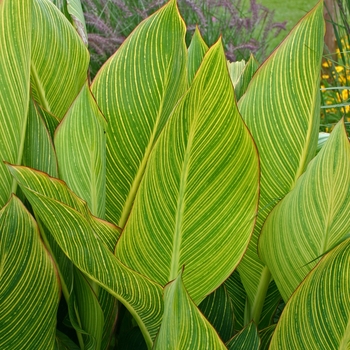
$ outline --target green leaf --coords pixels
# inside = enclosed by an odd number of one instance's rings
[[[91,224],[93,218],[82,201],[71,192],[62,181],[50,177],[43,173],[28,168],[11,166],[10,171],[17,180],[36,213],[50,231],[61,248],[73,263],[87,276],[113,295],[125,305],[138,323],[148,345],[150,347],[160,325],[163,307],[162,296],[162,290],[160,286],[126,267],[114,256],[97,235]]]
[[[86,83],[78,96],[55,132],[55,145],[59,167],[60,176],[67,184],[78,196],[86,201],[92,214],[100,218],[104,218],[105,210],[105,169],[106,141],[104,129],[106,126],[104,119]]]
[[[187,84],[186,59],[187,53],[184,38],[186,28],[178,12],[175,0],[170,2],[139,25],[118,50],[101,69],[92,84],[92,91],[102,112],[108,121],[107,140],[106,181],[106,219],[123,228],[128,218],[151,151],[173,108],[185,91]]]
[[[231,81],[234,87],[237,85],[244,70],[246,63],[244,60],[240,60],[242,61],[230,62],[229,61],[227,62],[228,70],[230,75]]]
[[[226,344],[228,350],[258,350],[260,345],[260,340],[258,334],[256,325],[252,322],[251,322],[241,331],[237,334],[228,342]]]
[[[323,146],[324,146],[328,139],[330,135],[329,133],[321,132],[320,134],[319,132],[318,143],[316,153],[320,153],[319,152]]]
[[[234,329],[234,317],[233,306],[229,295],[224,285],[222,285],[212,293],[207,296],[198,306],[199,309],[214,328],[224,343],[232,337]]]
[[[0,21],[2,28],[0,31],[0,79],[1,83],[0,92],[0,197],[0,209],[6,204],[10,197],[11,192],[16,189],[11,176],[3,162],[4,160],[15,164],[20,164],[22,159],[23,150],[26,131],[28,110],[29,106],[30,86],[31,32],[31,20],[32,2],[19,0],[2,0],[0,3]]]
[[[268,266],[285,301],[286,301],[316,263],[311,261],[320,256],[350,232],[350,223],[349,219],[350,207],[350,145],[345,130],[344,121],[340,121],[334,129],[326,144],[310,164],[305,173],[301,176],[293,190],[276,206],[267,219],[263,227],[259,243],[259,251],[261,258]]]
[[[185,264],[184,283],[189,294],[196,304],[203,300],[205,296],[217,288],[232,272],[244,253],[250,239],[255,221],[259,187],[258,159],[254,143],[239,114],[235,103],[232,85],[226,69],[226,61],[220,40],[206,55],[189,91],[179,103],[162,133],[152,153],[128,222],[117,244],[116,255],[128,266],[162,285],[174,279]]]
[[[0,212],[0,249],[1,253],[0,278],[1,291],[0,296],[0,349],[49,349],[53,347],[55,340],[56,316],[59,300],[59,281],[53,263],[41,241],[37,226],[33,218],[17,197],[12,196],[9,202]]]
[[[259,350],[268,350],[270,345],[271,339],[274,333],[276,326],[276,324],[274,324],[270,326],[264,329],[263,329],[259,332],[259,336],[261,340],[261,344]]]
[[[226,349],[215,330],[200,312],[189,296],[184,286],[182,279],[182,272],[178,277],[173,281],[166,285],[164,292],[164,313],[162,323],[154,345],[154,350],[179,349]]]
[[[80,36],[83,42],[87,47],[88,43],[88,40],[85,20],[81,2],[80,0],[49,0],[56,5],[56,6],[72,24]]]
[[[107,349],[111,341],[114,336],[114,332],[116,325],[117,320],[119,316],[118,313],[118,309],[119,303],[117,299],[113,295],[109,293],[104,289],[100,289],[99,292],[98,299],[102,310],[104,314],[104,325],[103,332],[102,336],[101,349]],[[143,340],[143,336],[141,335],[141,336]],[[146,344],[144,340],[142,341]],[[142,335],[141,331],[140,332]]]
[[[269,349],[273,350],[278,349],[284,350],[295,349],[299,349],[312,350],[316,349],[335,350],[333,349],[345,350],[349,349],[350,339],[350,305],[349,301],[350,279],[350,240],[348,239],[324,257],[305,279],[292,296],[286,306],[278,323]]]
[[[259,67],[259,63],[258,62],[252,54],[251,54],[249,59],[247,63],[245,65],[243,71],[240,76],[234,87],[235,87],[235,92],[236,100],[239,101],[240,99],[246,91],[249,84],[253,76]]]
[[[30,102],[26,133],[22,163],[27,166],[47,173],[52,176],[57,177],[58,173],[56,154],[51,138],[44,121],[41,116],[37,105],[31,100]]]
[[[67,8],[68,12],[70,15],[73,25],[77,31],[83,42],[87,47],[88,44],[88,38],[85,20],[84,15],[82,8],[81,1],[79,0],[67,0]]]
[[[74,287],[73,291],[70,295],[69,302],[70,313],[69,313],[72,324],[76,330],[83,334],[84,344],[84,349],[88,350],[99,350],[101,346],[104,324],[104,315],[97,298],[88,280],[84,277],[80,271],[75,269],[74,272]],[[72,316],[76,314],[76,319]]]
[[[258,218],[256,227],[248,249],[238,269],[243,283],[247,292],[253,319],[258,322],[264,299],[271,277],[269,270],[259,258],[257,254],[257,240],[263,224],[269,212],[278,201],[282,198],[294,187],[297,180],[306,168],[316,151],[320,110],[320,95],[319,88],[320,70],[323,48],[324,27],[323,18],[323,2],[320,3],[301,20],[277,49],[260,67],[252,79],[245,94],[241,98],[238,105],[241,113],[256,143],[260,156],[261,178],[261,186]]]
[[[36,103],[36,109],[39,114],[44,121],[51,137],[51,140],[54,140],[54,134],[56,129],[59,124],[60,121],[53,115],[50,113],[46,111],[38,105]]]
[[[80,350],[80,348],[67,336],[63,333],[57,330],[56,331],[56,337],[55,350]]]
[[[235,321],[235,330],[238,331],[244,328],[245,323],[244,319],[245,317],[246,295],[244,288],[237,270],[236,269],[224,283],[227,291],[230,296],[234,311]]]
[[[261,317],[259,322],[258,329],[263,329],[271,325],[274,321],[277,311],[282,299],[281,295],[276,285],[275,281],[272,280],[269,285],[261,314]]]
[[[190,44],[188,48],[188,67],[187,71],[188,77],[188,81],[189,85],[191,84],[196,73],[201,64],[205,54],[206,54],[208,50],[208,46],[207,45],[204,41],[202,37],[198,28],[197,26],[193,36]]]
[[[89,53],[74,28],[56,6],[49,1],[45,0],[33,0],[32,23],[30,30],[32,34],[32,50],[30,71],[31,73],[31,82],[32,94],[34,98],[46,111],[50,112],[56,117],[61,120],[80,91],[86,80],[89,61]],[[21,17],[16,17],[16,21],[21,21]]]

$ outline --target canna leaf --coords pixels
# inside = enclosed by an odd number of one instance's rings
[[[87,47],[88,44],[88,38],[85,20],[81,2],[80,0],[67,0],[67,10],[70,15],[73,25],[77,31],[83,42]]]
[[[56,321],[56,315],[58,307],[60,290],[58,277],[53,263],[41,241],[37,225],[32,217],[18,198],[13,195],[10,200],[0,212],[0,248],[1,252],[0,297],[0,349],[52,349],[55,343]]]
[[[270,326],[264,329],[263,329],[259,332],[259,336],[261,340],[260,350],[268,350],[270,345],[271,340],[276,327],[276,324],[274,324]]]
[[[187,70],[189,86],[191,84],[196,73],[201,64],[204,57],[208,50],[208,46],[207,45],[204,41],[202,37],[198,28],[197,26],[193,36],[190,44],[188,48],[188,68]]]
[[[257,241],[263,224],[268,214],[276,203],[282,198],[294,187],[297,180],[306,168],[316,151],[320,110],[320,95],[319,88],[320,70],[323,48],[324,25],[323,14],[323,3],[319,2],[317,6],[306,15],[295,27],[288,36],[259,69],[253,77],[246,92],[240,100],[238,105],[241,113],[256,143],[260,155],[261,177],[261,188],[258,217],[252,240],[244,257],[238,268],[243,283],[248,295],[251,317],[257,322],[259,321],[263,300],[271,278],[269,270],[257,255]]]
[[[176,278],[183,265],[187,266],[183,278],[186,289],[196,304],[203,300],[205,296],[217,288],[232,272],[244,253],[250,238],[254,225],[259,189],[258,180],[259,176],[258,159],[254,143],[239,114],[235,102],[231,82],[226,69],[226,61],[220,40],[206,55],[189,91],[177,106],[162,133],[152,153],[131,214],[117,245],[116,256],[128,266],[162,285]]]
[[[249,59],[247,63],[245,65],[243,71],[239,77],[237,82],[236,83],[235,88],[235,92],[236,100],[239,101],[240,99],[246,91],[249,84],[253,76],[259,67],[259,63],[258,62],[252,54],[251,54]]]
[[[239,81],[244,71],[244,70],[246,63],[244,60],[240,60],[242,61],[230,62],[228,61],[227,63],[230,76],[232,84],[234,87],[235,88]]]
[[[154,350],[179,349],[226,349],[215,330],[199,311],[196,306],[190,298],[186,290],[182,281],[182,272],[178,277],[173,281],[166,285],[164,292],[164,313],[162,323],[154,345]]]
[[[245,315],[246,298],[247,298],[244,288],[237,270],[236,269],[224,283],[226,289],[230,297],[233,307],[235,319],[235,331],[239,331],[243,329],[245,324],[246,323],[244,319]]]
[[[46,110],[61,119],[81,88],[86,79],[89,55],[74,29],[55,6],[49,0],[17,1],[4,0],[0,4],[0,20],[4,25],[0,35],[0,45],[2,49],[0,57],[0,79],[2,88],[0,94],[0,115],[1,119],[0,136],[0,208],[9,200],[11,192],[16,193],[17,185],[11,177],[2,161],[20,165],[23,158],[27,124],[31,129],[33,121],[28,121],[29,106],[30,96]],[[31,150],[32,156],[26,153],[24,162],[39,162],[35,158],[35,154],[42,158],[45,154],[39,150]],[[42,146],[43,139],[35,145]],[[52,154],[52,149],[47,148],[48,152]],[[33,142],[34,138],[26,142]]]
[[[272,280],[269,285],[263,307],[258,327],[259,330],[267,327],[274,323],[275,318],[282,300],[281,294],[280,293],[276,285],[275,281]]]
[[[57,330],[56,331],[56,340],[54,349],[57,350],[80,350],[80,348],[67,336],[63,333]]]
[[[324,257],[319,263],[309,274],[291,297],[284,310],[275,331],[269,348],[270,350],[281,349],[285,350],[294,349],[303,349],[308,350],[319,349],[332,350],[336,349],[343,350],[349,349],[350,339],[350,304],[349,300],[350,280],[350,240],[348,239],[338,246]]]
[[[89,55],[87,50],[74,28],[54,4],[47,0],[33,0],[32,23],[30,31],[32,34],[32,51],[30,68],[32,96],[46,111],[50,112],[56,117],[61,120],[80,91],[86,80],[89,61]]]
[[[224,342],[228,341],[233,335],[234,329],[234,317],[233,306],[229,295],[224,285],[222,285],[212,293],[207,296],[198,306],[199,309],[214,328],[222,340]]]
[[[11,172],[18,182],[33,208],[67,256],[85,275],[112,294],[126,306],[138,324],[145,338],[148,347],[150,347],[159,328],[162,315],[163,304],[161,295],[162,291],[161,287],[157,284],[126,267],[110,252],[105,244],[96,236],[91,223],[91,215],[82,201],[71,192],[62,181],[49,177],[45,174],[28,168],[9,166]]]
[[[35,104],[37,112],[39,113],[41,117],[44,121],[51,137],[52,142],[54,138],[54,134],[56,129],[59,124],[59,120],[56,117],[39,106],[40,105]]]
[[[30,102],[28,116],[22,163],[26,166],[45,172],[52,176],[57,177],[58,173],[56,154],[51,138],[44,121],[41,116],[37,105],[31,100]]]
[[[105,211],[105,164],[106,145],[105,130],[106,124],[86,83],[55,132],[55,145],[59,167],[60,178],[64,180],[67,184],[78,196],[86,201],[92,214],[104,219]]]
[[[251,322],[241,331],[237,334],[228,342],[226,344],[228,350],[241,350],[245,349],[254,350],[258,350],[260,345],[260,340],[258,334],[256,325],[252,322]]]
[[[310,164],[305,173],[301,176],[293,190],[276,206],[267,219],[263,227],[259,243],[259,250],[261,258],[265,261],[271,272],[284,300],[287,301],[297,287],[317,262],[313,260],[321,255],[340,241],[350,230],[349,214],[350,210],[350,145],[346,133],[344,121],[340,121],[334,129],[326,144]]]
[[[327,141],[330,135],[329,133],[322,132],[320,133],[319,133],[317,149],[316,152],[319,153],[319,152]]]
[[[15,191],[16,186],[3,161],[7,161],[16,164],[21,164],[27,124],[27,118],[29,105],[30,89],[31,34],[31,20],[32,2],[19,0],[2,0],[0,3],[0,21],[2,28],[0,34],[0,118],[0,209],[8,202],[11,192]]]
[[[185,32],[186,28],[178,12],[175,0],[171,1],[139,25],[118,50],[101,69],[92,83],[92,91],[102,112],[108,121],[107,140],[106,181],[106,216],[107,220],[123,228],[128,218],[151,151],[173,108],[187,88]]]
[[[96,296],[88,281],[79,270],[74,269],[74,290],[70,295],[69,302],[70,314],[69,312],[70,320],[74,328],[83,334],[84,344],[84,349],[89,350],[100,350],[102,340],[104,324],[104,314]],[[77,319],[72,315],[77,314]]]

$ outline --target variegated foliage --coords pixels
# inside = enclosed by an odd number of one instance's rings
[[[176,1],[172,0],[139,25],[103,67],[90,85],[85,24],[79,0],[0,0],[0,349],[13,349],[216,349],[349,349],[349,266],[350,150],[343,120],[337,125],[316,156],[319,106],[318,83],[323,38],[322,1],[301,20],[282,44],[260,67],[253,56],[247,63],[227,63],[220,40],[209,49],[196,28],[190,47],[185,46],[185,25],[178,11]],[[57,311],[67,310],[64,321],[75,329],[68,338]]]

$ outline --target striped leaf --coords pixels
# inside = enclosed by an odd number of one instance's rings
[[[169,3],[140,24],[98,73],[92,85],[92,91],[102,112],[108,121],[107,140],[106,181],[106,218],[120,227],[124,227],[132,206],[152,148],[176,103],[185,91],[187,85],[186,62],[187,52],[184,39],[186,28],[178,12],[175,0],[171,0]]]
[[[196,73],[201,64],[205,54],[206,54],[208,50],[208,46],[207,45],[204,41],[202,37],[198,28],[197,26],[196,28],[190,44],[188,48],[188,65],[187,63],[188,68],[187,70],[189,86],[191,84]]]
[[[86,80],[89,61],[89,55],[87,50],[74,28],[56,6],[48,0],[33,0],[32,23],[30,30],[32,34],[32,51],[30,68],[32,93],[34,98],[41,106],[61,120],[80,91]],[[16,21],[20,21],[19,16]]]
[[[234,319],[233,306],[229,295],[224,285],[222,285],[212,293],[207,296],[198,306],[199,309],[214,328],[224,343],[232,337],[234,330]]]
[[[76,96],[85,81],[89,59],[89,55],[74,29],[55,6],[49,0],[20,1],[3,0],[0,4],[0,23],[4,24],[4,29],[0,33],[0,45],[2,49],[0,56],[0,79],[1,83],[0,102],[0,208],[9,200],[10,192],[16,192],[17,187],[3,163],[5,161],[15,164],[22,164],[23,153],[26,133],[30,96],[43,107],[61,119]],[[29,155],[32,163],[36,150],[32,150],[33,156]],[[29,129],[34,125],[29,120]],[[40,152],[42,158],[44,153]],[[25,161],[28,162],[28,155]],[[36,144],[40,146],[40,141]]]
[[[29,106],[30,87],[31,31],[31,14],[32,2],[19,0],[2,0],[0,3],[0,22],[1,26],[0,35],[0,144],[0,209],[6,204],[10,197],[11,192],[16,189],[11,176],[3,162],[6,161],[16,164],[20,164],[22,159],[24,140],[26,132],[28,110]]]
[[[235,321],[235,331],[239,331],[242,330],[247,322],[245,322],[245,315],[244,315],[246,303],[246,294],[237,269],[231,275],[224,283],[224,284],[232,302],[234,311]]]
[[[71,294],[69,300],[69,314],[70,320],[75,329],[82,333],[84,341],[84,350],[100,350],[101,346],[104,324],[104,315],[102,309],[94,292],[88,281],[79,270],[75,269],[74,272],[74,290]]]
[[[261,340],[260,350],[268,350],[270,345],[270,343],[276,327],[276,324],[274,324],[264,329],[259,332],[259,336]]]
[[[12,196],[9,202],[0,212],[0,248],[1,252],[0,297],[0,349],[53,349],[55,341],[56,316],[59,300],[59,281],[53,263],[41,241],[37,226],[33,218],[17,197]]]
[[[40,172],[37,172],[25,167],[18,167],[16,168],[10,169],[13,175],[20,180],[23,186],[34,188],[38,192],[43,194],[48,197],[53,198],[71,207],[81,213],[86,218],[93,229],[95,234],[112,253],[114,251],[115,243],[120,234],[120,229],[112,224],[97,218],[91,214],[85,202],[78,197],[67,187],[65,183],[57,179],[54,179]]]
[[[233,305],[235,318],[235,330],[238,331],[242,330],[244,326],[251,322],[252,319],[250,314],[247,312],[248,308],[246,307],[247,299],[247,295],[242,284],[239,274],[236,269],[233,274],[226,280],[224,284],[229,294],[231,301]],[[281,296],[274,281],[271,281],[267,291],[263,305],[261,316],[258,327],[258,329],[262,329],[273,323],[277,313],[278,307],[281,301]]]
[[[91,215],[84,206],[81,200],[70,191],[62,181],[49,177],[43,173],[23,167],[10,167],[11,172],[18,182],[33,208],[67,256],[85,275],[112,294],[126,306],[138,324],[149,347],[150,347],[160,325],[163,307],[161,287],[155,283],[126,267],[113,255],[107,247],[95,234],[96,232],[91,224]],[[62,197],[67,202],[61,202]],[[77,206],[78,210],[73,208]]]
[[[88,38],[85,20],[81,2],[80,0],[67,0],[67,10],[70,15],[73,25],[77,31],[83,42],[87,47],[88,44]]]
[[[232,272],[244,253],[247,246],[254,227],[259,188],[258,181],[259,174],[257,153],[251,137],[240,117],[235,103],[233,90],[226,66],[226,61],[220,40],[206,55],[189,91],[177,106],[162,133],[152,153],[131,214],[127,224],[117,244],[116,255],[128,266],[162,285],[174,279],[185,264],[184,283],[189,294],[196,304],[203,300],[205,296],[217,288]]]
[[[268,266],[285,301],[286,301],[316,263],[317,258],[326,252],[350,232],[350,145],[346,133],[344,122],[340,121],[334,129],[326,144],[310,164],[305,173],[301,176],[293,190],[276,206],[267,219],[263,228],[259,243],[259,250],[261,258]]]
[[[305,171],[307,165],[315,154],[317,145],[320,101],[319,84],[324,32],[323,13],[323,3],[319,2],[317,6],[304,17],[259,69],[253,77],[246,92],[240,100],[238,105],[243,118],[252,134],[257,146],[260,155],[261,177],[261,188],[258,219],[254,234],[248,249],[238,269],[247,293],[252,317],[258,322],[263,302],[271,277],[269,270],[257,255],[257,244],[259,233],[268,214],[276,203],[292,189],[300,175]]]
[[[64,180],[67,184],[78,196],[86,201],[92,214],[100,218],[104,218],[105,210],[105,156],[106,140],[104,131],[106,124],[86,83],[55,132],[55,145],[59,167],[60,178]]]
[[[215,330],[200,312],[189,296],[184,286],[182,279],[182,272],[177,278],[166,286],[164,292],[164,313],[162,323],[153,348],[155,350],[190,349],[209,349],[213,350],[222,349],[226,349]]]
[[[330,135],[329,133],[322,132],[320,133],[319,133],[317,149],[316,152],[318,153],[325,144],[328,139]]]
[[[56,340],[54,349],[57,350],[80,350],[80,348],[68,337],[63,333],[57,330],[56,331]]]
[[[64,297],[67,303],[69,299],[70,292],[73,288],[73,283],[74,279],[73,274],[74,267],[71,261],[67,257],[59,246],[54,239],[51,234],[39,218],[35,216],[40,232],[42,238],[46,248],[50,254],[55,264],[60,280],[61,290]]]
[[[249,60],[245,65],[243,71],[240,76],[235,86],[235,92],[236,100],[239,101],[240,99],[246,91],[249,84],[253,76],[257,70],[259,66],[259,63],[251,53]]]
[[[279,311],[279,307],[282,301],[282,298],[280,293],[276,285],[275,281],[272,280],[269,285],[266,295],[261,314],[261,317],[259,321],[258,329],[263,329],[269,326],[274,323],[274,318],[275,320],[276,315]]]
[[[56,154],[48,129],[46,127],[45,123],[40,114],[39,107],[31,100],[30,102],[28,116],[22,163],[27,166],[47,173],[52,176],[57,177],[58,173]]]
[[[36,109],[38,113],[39,113],[41,117],[45,122],[47,129],[48,130],[52,141],[54,138],[54,134],[56,129],[59,124],[60,121],[53,115],[50,113],[46,111],[38,105],[36,103]]]
[[[243,73],[246,63],[244,60],[240,60],[242,61],[230,62],[228,61],[227,63],[231,81],[234,87],[237,85]]]
[[[85,45],[88,45],[88,40],[85,20],[81,2],[80,0],[49,0],[56,5],[56,6],[72,24],[78,33],[82,40]]]
[[[349,349],[350,343],[350,303],[349,299],[350,281],[350,240],[348,239],[338,246],[324,257],[305,279],[292,296],[286,306],[274,333],[269,350],[282,349],[280,350],[299,349],[312,350],[316,349],[333,350],[345,350]]]
[[[260,345],[260,341],[256,325],[252,322],[251,322],[241,331],[237,334],[228,342],[226,344],[228,350],[258,350]]]

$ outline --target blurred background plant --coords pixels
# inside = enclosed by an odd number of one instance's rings
[[[274,12],[253,0],[249,0],[249,5],[241,0],[206,0],[202,1],[192,0],[178,0],[179,9],[187,25],[188,30],[186,39],[188,45],[197,24],[198,24],[202,35],[207,44],[211,45],[222,35],[227,57],[230,61],[249,60],[250,53],[254,54],[258,61],[263,61],[271,51],[270,43],[281,31],[285,30],[286,22],[274,22]],[[88,32],[89,48],[91,55],[91,77],[95,75],[103,63],[112,55],[125,39],[141,21],[154,12],[166,2],[165,0],[82,0],[83,8]]]
[[[326,132],[330,132],[339,120],[344,117],[348,134],[350,137],[350,0],[335,0],[330,3],[326,9],[329,19],[328,21],[332,26],[334,33],[335,43],[330,42],[325,49],[325,59],[322,65],[321,88],[322,107],[321,108],[321,123],[320,130]]]

